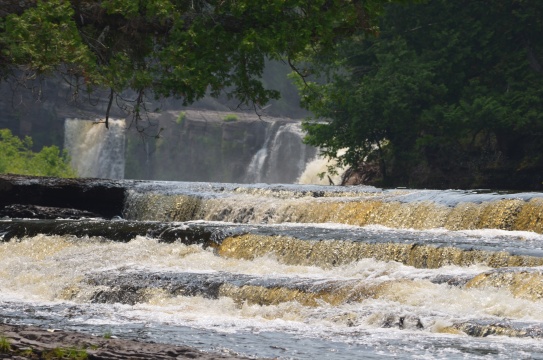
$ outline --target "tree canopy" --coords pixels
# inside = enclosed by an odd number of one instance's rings
[[[365,162],[381,163],[381,185],[428,187],[463,187],[492,186],[512,188],[541,188],[543,166],[543,36],[543,2],[536,0],[431,0],[424,4],[403,6],[395,4],[387,6],[381,19],[379,36],[369,37],[359,36],[358,40],[345,42],[337,48],[338,61],[332,65],[335,70],[331,82],[324,84],[305,80],[302,88],[304,104],[317,116],[305,125],[309,133],[307,143],[323,147],[329,156],[338,157],[343,165],[358,166]],[[345,155],[337,155],[339,149],[346,149]]]
[[[74,95],[101,87],[110,89],[108,112],[115,99],[126,90],[132,90],[131,95],[122,99],[133,103],[133,111],[138,114],[145,105],[146,97],[180,97],[186,105],[202,97],[208,92],[215,96],[224,91],[229,97],[238,99],[240,104],[262,106],[269,100],[280,96],[276,90],[264,88],[260,79],[266,59],[280,59],[293,63],[303,54],[325,52],[341,39],[360,32],[375,31],[375,19],[384,5],[392,0],[190,0],[32,0],[20,1],[0,0],[0,70],[4,77],[15,70],[23,70],[26,77],[32,79],[43,74],[60,73],[69,81],[74,90]]]

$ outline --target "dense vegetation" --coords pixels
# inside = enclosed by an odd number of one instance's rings
[[[313,112],[314,118],[306,122],[307,142],[322,148],[325,153],[365,175],[366,181],[385,186],[435,187],[490,187],[516,189],[540,189],[543,180],[543,3],[539,0],[412,0],[268,0],[264,1],[234,0],[80,0],[20,1],[0,0],[0,77],[19,76],[24,80],[59,73],[72,85],[74,98],[97,89],[108,89],[108,106],[105,114],[106,122],[112,105],[116,104],[139,119],[146,109],[148,98],[174,96],[189,104],[207,94],[223,94],[257,110],[280,94],[261,78],[266,64],[271,60],[283,61],[295,70],[305,107]]]
[[[65,150],[61,152],[57,146],[44,147],[40,152],[32,152],[32,139],[28,137],[22,140],[17,137],[12,135],[11,131],[6,129],[0,129],[0,173],[8,173],[28,175],[63,177],[75,177],[76,175],[69,163],[69,159]]]
[[[304,105],[314,112],[316,121],[307,121],[308,143],[323,147],[329,156],[335,157],[340,149],[348,150],[339,157],[342,163],[364,171],[371,163],[380,169],[372,182],[388,186],[432,187],[443,188],[493,187],[517,189],[540,189],[543,178],[543,36],[543,2],[539,0],[431,0],[424,4],[390,5],[381,20],[379,36],[372,37],[362,36],[344,43],[337,48],[338,61],[324,70],[335,70],[329,83],[301,81]]]
[[[74,97],[100,87],[110,89],[106,121],[112,104],[117,103],[138,116],[143,112],[148,98],[172,96],[180,97],[187,105],[209,93],[216,96],[222,92],[238,100],[240,104],[258,107],[279,96],[278,91],[264,87],[261,78],[266,58],[294,63],[302,54],[327,52],[338,40],[360,32],[373,31],[375,17],[389,0],[342,0],[338,1],[320,0],[147,0],[104,0],[82,1],[77,0],[17,1],[0,0],[0,71],[7,75],[14,70],[24,70],[24,77],[31,79],[42,74],[61,73],[74,87]]]

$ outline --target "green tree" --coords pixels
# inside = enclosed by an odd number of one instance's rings
[[[28,175],[63,177],[76,177],[75,171],[71,167],[69,163],[69,158],[66,151],[61,152],[57,146],[44,147],[39,153],[32,152],[32,140],[29,136],[21,140],[12,134],[10,130],[6,129],[0,129],[0,173],[10,173]]]
[[[83,1],[54,0],[30,2],[17,2],[0,0],[0,53],[4,75],[14,69],[25,69],[28,78],[59,71],[69,78],[76,94],[102,87],[110,89],[109,104],[106,116],[106,125],[111,106],[123,91],[132,90],[122,98],[131,97],[136,118],[145,107],[147,97],[177,96],[188,104],[202,97],[209,91],[213,96],[225,91],[229,97],[238,99],[241,105],[262,106],[269,100],[279,97],[278,91],[264,87],[261,78],[266,59],[294,61],[307,52],[321,53],[331,48],[339,40],[358,32],[375,31],[375,19],[384,4],[391,0],[265,0],[260,1],[244,0],[105,0]]]
[[[330,83],[324,84],[300,80],[304,104],[315,113],[317,121],[308,121],[305,126],[309,133],[307,143],[325,147],[327,155],[334,157],[339,149],[347,148],[346,154],[339,156],[341,163],[356,167],[365,161],[380,161],[383,185],[447,187],[488,186],[536,188],[541,185],[541,170],[543,166],[543,52],[543,2],[535,0],[460,0],[456,1],[432,0],[424,4],[404,6],[394,4],[387,7],[381,22],[379,36],[346,42],[337,48],[338,61]]]

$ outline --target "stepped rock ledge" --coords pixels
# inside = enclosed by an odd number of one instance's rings
[[[123,182],[112,180],[81,178],[66,179],[17,175],[0,175],[0,216],[49,219],[54,218],[66,218],[97,217],[110,218],[121,215],[125,196],[125,187],[129,182]]]

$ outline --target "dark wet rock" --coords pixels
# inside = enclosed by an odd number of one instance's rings
[[[239,300],[262,304],[277,303],[292,300],[287,294],[295,293],[299,295],[297,299],[305,301],[301,298],[317,298],[323,295],[329,295],[339,301],[345,301],[355,300],[359,297],[365,297],[364,293],[358,294],[354,291],[349,291],[347,295],[342,289],[351,288],[359,282],[353,281],[328,281],[321,279],[304,278],[262,277],[224,272],[202,273],[179,272],[152,272],[128,271],[120,270],[89,274],[81,283],[97,288],[90,297],[90,301],[96,303],[120,303],[132,305],[146,301],[156,293],[164,294],[170,296],[200,296],[212,299],[216,299],[222,296],[231,296]],[[78,295],[76,289],[70,293],[74,297]],[[263,295],[267,290],[271,290],[269,294]],[[221,292],[225,286],[227,292]]]
[[[424,329],[424,325],[419,317],[411,315],[402,315],[390,314],[385,317],[381,326],[384,328],[397,328],[401,330],[408,329],[415,329],[419,330]]]
[[[92,218],[101,217],[96,213],[88,211],[69,208],[52,207],[48,206],[28,205],[14,204],[12,205],[8,205],[0,209],[0,217],[19,218],[42,219],[59,219],[57,218],[68,219]]]
[[[512,337],[520,337],[543,338],[543,328],[539,325],[516,323],[512,323],[505,321],[501,322],[495,321],[471,321],[473,322],[458,323],[453,325],[452,328],[459,330],[470,336],[477,337],[484,337],[492,335],[498,335]]]
[[[33,220],[13,219],[5,221],[0,221],[0,241],[8,241],[14,238],[32,237],[39,234],[52,235],[71,235],[79,237],[102,237],[112,241],[128,242],[138,236],[146,236],[162,242],[173,242],[178,241],[188,245],[193,244],[201,244],[205,246],[212,246],[219,243],[230,233],[212,227],[206,228],[202,226],[166,223],[130,221],[120,220],[114,221],[95,219],[73,220]]]
[[[438,284],[446,284],[451,286],[460,287],[464,286],[464,285],[474,278],[475,275],[438,275],[429,280],[433,283]]]
[[[122,215],[125,196],[125,182],[111,180],[82,178],[68,179],[27,176],[6,174],[8,175],[0,175],[0,210],[3,216],[18,217],[18,212],[10,214],[9,209],[21,209],[25,206],[29,209],[33,209],[32,218],[50,218],[51,209],[55,208],[58,216],[64,212],[58,209],[65,209],[66,217],[71,217],[70,212],[77,210],[90,213],[106,218]]]
[[[301,291],[310,291],[310,283],[306,283],[302,280],[294,281],[288,278],[267,279],[243,274],[232,274],[224,272],[210,273],[162,273],[132,272],[124,273],[109,272],[91,275],[83,281],[90,285],[99,287],[98,291],[93,294],[91,301],[98,303],[118,303],[133,304],[146,301],[150,289],[158,289],[170,295],[195,296],[202,296],[206,298],[217,299],[219,295],[220,287],[227,284],[240,288],[244,286],[254,286],[271,289],[276,288],[297,289]]]
[[[131,273],[122,275],[100,274],[90,277],[84,281],[92,286],[98,286],[100,290],[96,291],[91,298],[91,302],[96,303],[120,303],[132,305],[137,303],[147,301],[151,289],[159,289],[171,295],[194,296],[202,296],[215,299],[219,297],[219,289],[226,281],[220,274],[201,276],[197,274],[174,274],[142,273]]]
[[[341,185],[353,185],[372,184],[370,185],[378,184],[382,179],[382,174],[379,167],[379,164],[375,162],[371,162],[369,163],[362,163],[356,167],[352,167],[348,168],[342,176],[342,180]]]
[[[398,321],[398,325],[399,329],[414,328],[419,329],[423,329],[424,327],[420,319],[421,318],[410,316],[401,316]]]

